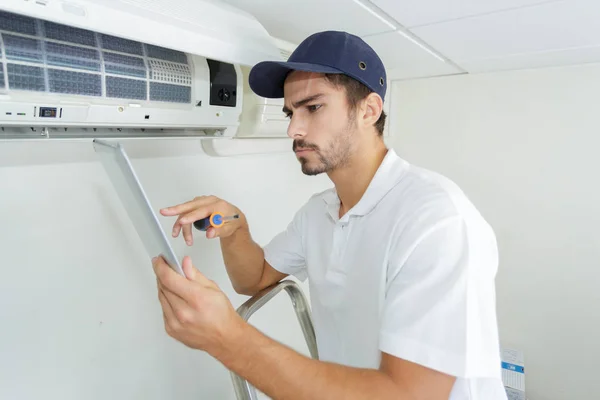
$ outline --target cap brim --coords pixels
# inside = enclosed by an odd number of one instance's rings
[[[251,88],[257,95],[267,98],[284,98],[284,83],[288,73],[295,70],[309,72],[338,74],[343,72],[339,70],[328,66],[316,64],[296,62],[288,62],[266,61],[257,64],[252,68],[249,77],[249,84]]]

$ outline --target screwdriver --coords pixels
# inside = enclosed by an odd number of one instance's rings
[[[226,221],[240,218],[238,214],[231,216],[225,217],[222,213],[215,212],[209,216],[199,220],[195,221],[193,224],[195,228],[201,231],[205,231],[211,227],[218,228],[224,225]]]

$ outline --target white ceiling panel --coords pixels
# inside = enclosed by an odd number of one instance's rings
[[[408,28],[462,18],[525,7],[537,4],[555,2],[564,0],[371,0],[371,2],[377,6],[401,24]]]
[[[389,80],[416,78],[430,76],[435,76],[461,73],[462,71],[434,56],[416,44],[395,31],[371,36],[363,38],[380,56],[386,68]]]
[[[340,30],[349,32],[359,36],[376,34],[390,31],[394,29],[377,17],[367,11],[358,4],[351,0],[307,0],[299,1],[277,0],[224,0],[225,2],[235,6],[255,16],[265,27],[271,35],[288,41],[297,44],[313,33],[326,30]]]
[[[476,63],[480,65],[498,63],[501,58],[509,57],[527,59],[526,54],[568,50],[578,48],[600,46],[600,0],[570,0],[486,15],[443,23],[412,29],[411,31],[440,52],[461,66]]]
[[[593,47],[573,48],[571,49],[545,52],[520,54],[506,57],[487,59],[476,59],[462,62],[460,66],[472,73],[477,73],[495,71],[524,69],[541,68],[592,63],[600,62],[600,45]]]

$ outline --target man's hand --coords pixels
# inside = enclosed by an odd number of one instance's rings
[[[152,260],[153,266],[157,278],[158,295],[163,312],[165,328],[169,335],[189,347],[205,351],[214,356],[218,356],[233,338],[239,327],[243,322],[232,306],[229,300],[214,282],[208,279],[193,266],[190,257],[185,257],[183,261],[183,270],[186,276],[182,276],[171,269],[161,256]]]
[[[160,211],[163,216],[179,216],[174,224],[172,233],[173,237],[177,237],[182,230],[185,241],[189,245],[193,245],[192,223],[209,216],[214,212],[219,212],[226,216],[238,214],[241,218],[229,221],[217,229],[210,227],[206,232],[206,238],[222,238],[230,236],[239,228],[247,224],[243,213],[235,206],[221,199],[214,196],[201,196],[182,204],[162,209]]]

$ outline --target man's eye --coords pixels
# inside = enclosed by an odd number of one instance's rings
[[[314,112],[318,110],[321,106],[322,105],[309,105],[311,106],[307,106],[307,107],[310,112]]]

